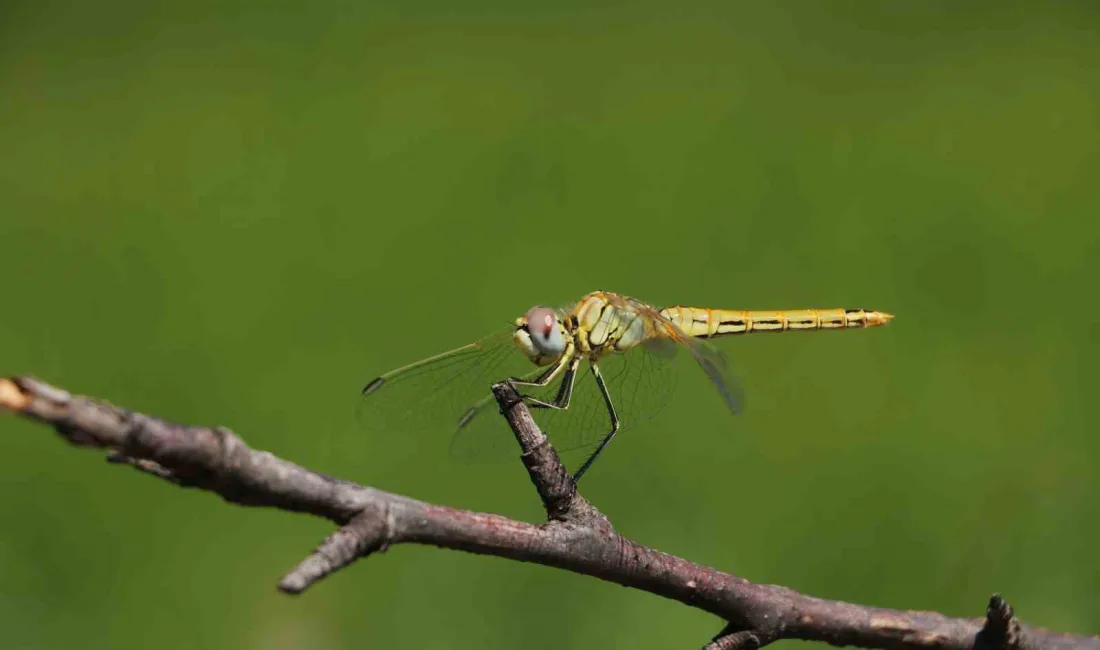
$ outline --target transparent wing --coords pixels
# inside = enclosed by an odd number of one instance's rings
[[[362,429],[371,434],[384,435],[421,436],[444,449],[464,413],[475,403],[485,404],[491,417],[484,417],[487,439],[512,443],[513,458],[518,448],[506,423],[499,415],[490,389],[494,383],[513,377],[541,372],[512,344],[510,327],[473,343],[386,373],[368,384],[359,403],[357,417]]]
[[[708,342],[688,335],[650,306],[636,300],[624,297],[623,301],[631,309],[649,319],[655,330],[662,333],[661,338],[681,345],[688,349],[694,359],[700,366],[717,389],[723,400],[732,413],[737,414],[743,410],[744,392],[725,354]]]
[[[633,429],[655,416],[667,404],[675,389],[677,375],[672,362],[677,346],[666,341],[653,341],[623,353],[606,356],[598,362],[621,423],[620,432]],[[582,361],[577,370],[573,393],[568,409],[531,408],[536,421],[559,453],[570,459],[581,457],[607,435],[611,427],[610,415],[587,361]],[[493,461],[516,458],[518,447],[510,432],[504,437],[497,435],[496,430],[502,420],[494,399],[478,411],[471,413],[468,422],[456,432],[451,445],[451,455],[462,462]],[[561,377],[543,388],[519,387],[522,393],[550,403],[554,400],[565,377]]]
[[[743,411],[744,397],[743,388],[730,367],[727,356],[708,342],[684,336],[683,342],[717,389],[723,400],[733,414],[738,414]]]

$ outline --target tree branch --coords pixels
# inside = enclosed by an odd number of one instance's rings
[[[951,618],[934,612],[899,611],[813,598],[781,586],[757,584],[644,546],[617,534],[605,517],[584,499],[513,387],[503,383],[492,388],[521,448],[523,462],[546,509],[549,519],[539,526],[495,515],[439,506],[320,474],[262,451],[253,450],[229,429],[178,425],[67,392],[30,378],[0,379],[0,406],[48,425],[74,445],[109,449],[109,460],[182,486],[213,492],[232,503],[305,513],[328,519],[339,527],[278,583],[281,591],[296,594],[348,564],[399,543],[425,544],[553,566],[657,594],[714,614],[728,624],[707,647],[724,650],[758,648],[779,639],[794,638],[870,648],[976,650],[1100,649],[1100,638],[1058,634],[1021,625],[1001,597],[992,598],[986,619]]]

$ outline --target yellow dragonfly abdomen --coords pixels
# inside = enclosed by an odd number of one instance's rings
[[[731,310],[676,306],[662,309],[660,313],[686,334],[694,337],[705,338],[763,332],[803,331],[875,327],[885,325],[893,318],[892,314],[872,310],[835,308],[829,309],[807,309],[776,311],[750,310]]]

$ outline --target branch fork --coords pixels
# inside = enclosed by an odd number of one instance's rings
[[[251,447],[225,427],[187,427],[72,394],[29,377],[0,378],[0,407],[50,426],[73,445],[108,449],[108,461],[184,487],[213,492],[234,504],[272,508],[323,517],[338,527],[277,584],[283,592],[296,595],[340,569],[395,544],[414,543],[545,564],[653,593],[714,614],[728,623],[705,647],[709,650],[748,650],[790,638],[869,648],[975,650],[1100,650],[1100,638],[1060,634],[1022,625],[1000,595],[992,597],[985,619],[952,618],[933,612],[899,611],[814,598],[781,586],[757,584],[644,546],[616,533],[609,520],[576,490],[576,485],[514,387],[507,383],[493,385],[493,392],[519,444],[524,465],[548,514],[544,524],[532,524],[494,515],[436,505],[320,474]]]

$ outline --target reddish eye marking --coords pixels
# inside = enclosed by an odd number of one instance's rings
[[[555,321],[555,314],[550,310],[543,307],[535,307],[528,311],[527,318],[529,331],[540,334],[544,337],[548,337],[552,331]]]

